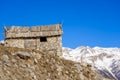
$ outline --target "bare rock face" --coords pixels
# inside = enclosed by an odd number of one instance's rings
[[[92,70],[91,71],[91,66],[87,64],[81,63],[76,63],[68,60],[60,59],[60,58],[53,55],[46,54],[40,51],[32,50],[23,49],[17,48],[8,47],[0,46],[0,80],[107,80],[100,75],[96,73]]]

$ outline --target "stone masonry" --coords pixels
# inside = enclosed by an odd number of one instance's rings
[[[49,52],[53,52],[56,54],[54,55],[61,56],[62,56],[62,35],[63,31],[62,33],[62,28],[61,24],[56,24],[54,25],[37,26],[27,27],[22,26],[18,26],[4,27],[5,31],[5,46],[14,47],[25,48],[29,49],[33,49],[45,51],[49,53]]]

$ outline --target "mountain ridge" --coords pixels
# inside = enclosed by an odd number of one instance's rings
[[[112,78],[111,77],[111,76],[117,80],[120,80],[120,70],[119,66],[120,68],[119,64],[116,63],[119,63],[120,59],[120,48],[105,48],[97,47],[91,48],[87,46],[86,47],[82,46],[78,47],[76,49],[64,48],[63,49],[63,57],[66,59],[78,62],[85,62],[92,65],[93,69],[97,69],[95,70],[100,73],[106,77]],[[115,67],[116,65],[117,67],[117,68]]]

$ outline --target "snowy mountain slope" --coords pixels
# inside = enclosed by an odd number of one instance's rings
[[[1,40],[0,43],[4,43],[4,40]]]
[[[120,48],[105,48],[97,47],[91,48],[87,46],[87,47],[82,46],[75,49],[65,48],[63,48],[63,57],[66,59],[79,62],[85,62],[91,64],[93,68],[94,69],[99,73],[105,76],[106,77],[113,78],[117,80],[120,80]]]

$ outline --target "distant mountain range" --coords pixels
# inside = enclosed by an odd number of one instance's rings
[[[1,40],[0,43],[4,43],[4,40]]]
[[[91,64],[94,70],[95,70],[99,73],[106,77],[113,78],[116,80],[120,80],[120,48],[105,48],[97,47],[91,48],[87,46],[87,47],[82,46],[75,49],[72,49],[64,47],[63,48],[63,56],[65,59],[74,61],[79,62],[85,62]]]

